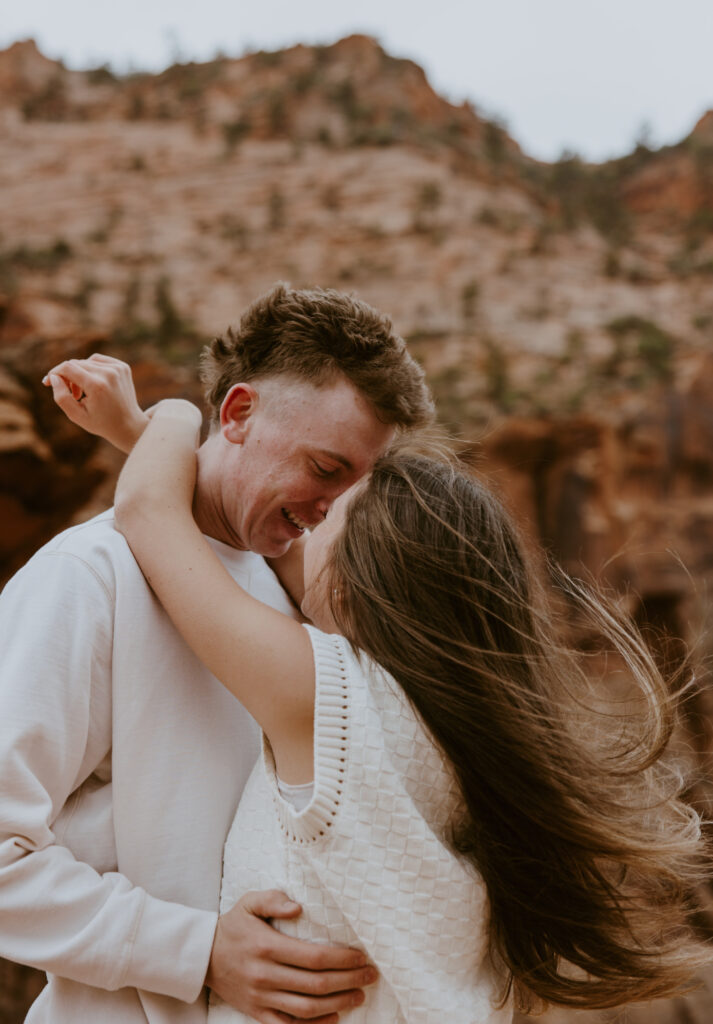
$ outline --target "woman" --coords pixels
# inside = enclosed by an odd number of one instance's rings
[[[148,580],[188,644],[258,721],[264,732],[263,756],[248,784],[226,844],[221,911],[251,888],[280,887],[304,907],[292,929],[303,937],[360,945],[379,969],[381,977],[350,1021],[419,1022],[440,1020],[500,1024],[510,1019],[513,1004],[526,1010],[547,1002],[580,1007],[606,1007],[677,992],[707,955],[687,930],[685,918],[699,850],[699,819],[676,798],[674,783],[659,761],[672,729],[671,705],[663,682],[638,636],[588,592],[561,577],[560,584],[623,659],[640,697],[614,720],[586,708],[587,682],[576,659],[556,639],[515,530],[501,507],[481,485],[443,462],[404,452],[381,459],[368,479],[337,499],[325,521],[277,566],[312,626],[303,626],[252,599],[225,572],[193,521],[191,510],[200,415],[188,402],[162,402],[123,470],[117,490],[117,520]],[[118,423],[137,423],[133,394],[111,410],[94,402],[87,373],[66,381],[80,401],[88,394],[86,428],[113,437]],[[214,1005],[212,1022],[246,1020],[228,1006]]]

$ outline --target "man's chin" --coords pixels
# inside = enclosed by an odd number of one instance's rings
[[[286,554],[293,542],[291,538],[276,540],[267,540],[260,541],[251,547],[252,551],[266,558],[278,558],[283,555]]]

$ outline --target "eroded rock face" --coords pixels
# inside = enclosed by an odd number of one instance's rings
[[[48,396],[41,387],[37,370],[30,375],[28,360],[16,359],[12,368],[7,364],[0,369],[0,513],[3,525],[0,534],[0,562],[4,578],[22,563],[33,550],[66,522],[97,486],[101,475],[88,464],[95,443],[88,437],[76,436],[62,416],[47,407]]]
[[[710,185],[689,153],[672,153],[631,177],[623,186],[623,196],[630,209],[640,215],[657,215],[661,221],[666,222],[680,218],[691,218],[700,209],[710,203],[711,197]]]
[[[0,94],[5,98],[2,105],[9,105],[8,100],[15,104],[36,90],[45,87],[62,69],[58,63],[45,57],[38,49],[34,40],[28,39],[16,42],[0,53]]]
[[[70,422],[53,403],[50,390],[40,384],[44,373],[64,358],[88,356],[92,352],[106,347],[106,339],[88,337],[83,340],[36,342],[19,353],[4,353],[6,362],[0,365],[0,536],[0,580],[5,580],[40,546],[59,530],[76,521],[81,521],[111,505],[114,483],[124,457]],[[139,397],[145,408],[169,394],[201,400],[197,383],[186,381],[186,374],[147,360],[136,363],[134,376]]]
[[[116,119],[132,121],[185,120],[201,130],[224,126],[233,142],[249,138],[263,140],[284,137],[287,133],[306,142],[322,137],[325,142],[361,141],[390,142],[392,133],[403,141],[416,141],[429,130],[436,141],[441,132],[478,144],[483,142],[484,123],[467,103],[456,107],[435,92],[422,69],[412,61],[390,57],[372,37],[354,34],[328,47],[295,46],[276,53],[256,53],[237,60],[220,58],[205,64],[178,64],[157,75],[133,75],[129,81],[112,75],[106,68],[88,72],[71,71],[41,54],[33,40],[20,41],[0,53],[0,107],[11,123],[19,116],[36,121],[78,121]],[[501,142],[511,153],[520,153],[518,145],[503,131]]]
[[[488,475],[530,534],[572,573],[584,569],[613,587],[630,593],[630,611],[645,620],[650,616],[674,635],[680,635],[695,603],[691,580],[707,580],[713,568],[713,413],[710,397],[713,392],[713,358],[703,358],[698,372],[683,391],[664,388],[608,417],[509,419],[487,436],[479,449],[479,468]]]
[[[652,215],[658,223],[669,225],[692,219],[701,214],[707,217],[713,209],[713,111],[708,111],[697,123],[689,136],[679,145],[670,147],[657,154],[640,170],[635,170],[623,181],[622,194],[630,209],[639,215]]]

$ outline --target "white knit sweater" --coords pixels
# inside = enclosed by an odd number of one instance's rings
[[[446,1020],[464,1024],[504,1024],[512,1019],[512,1008],[493,1009],[500,988],[487,959],[487,904],[484,886],[472,868],[455,857],[443,841],[447,826],[459,810],[459,797],[450,770],[395,681],[366,657],[357,660],[344,639],[309,628],[316,663],[315,786],[311,803],[299,813],[279,795],[271,750],[264,740],[263,753],[247,785],[225,847],[221,913],[227,911],[246,891],[273,887],[284,891],[304,908],[296,921],[275,923],[284,932],[317,941],[343,943],[363,949],[380,971],[380,982],[368,989],[364,1006],[341,1016],[347,1024],[432,1024]],[[251,1019],[214,999],[209,1010],[209,1024],[237,1024]]]

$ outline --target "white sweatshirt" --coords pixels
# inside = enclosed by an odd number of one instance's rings
[[[258,750],[258,728],[244,709],[206,670],[183,643],[149,589],[110,513],[63,533],[38,552],[4,589],[0,604],[0,956],[48,971],[49,983],[29,1013],[27,1022],[59,1024],[203,1024],[208,1012],[204,981],[216,926],[224,839]],[[211,542],[233,576],[256,597],[291,615],[292,606],[262,557]]]

